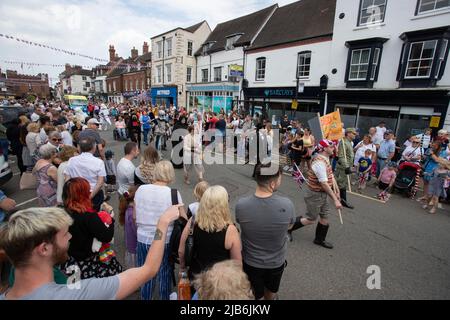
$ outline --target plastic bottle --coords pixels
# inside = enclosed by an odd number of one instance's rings
[[[191,300],[191,293],[190,286],[190,282],[188,278],[187,272],[182,272],[181,277],[178,284],[178,300]]]

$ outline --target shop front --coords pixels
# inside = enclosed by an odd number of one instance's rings
[[[278,123],[285,114],[291,119],[300,121],[302,124],[307,125],[308,121],[314,117],[319,113],[323,114],[323,105],[324,101],[322,88],[318,87],[305,87],[302,92],[296,93],[296,87],[264,87],[260,88],[245,88],[244,91],[246,110],[249,113],[254,114],[255,110],[261,109],[263,114],[267,118],[274,120]]]
[[[177,106],[177,91],[178,93],[177,87],[158,87],[156,88],[152,88],[151,91],[151,96],[152,104],[155,105],[170,107],[171,105],[176,106]]]
[[[224,110],[226,114],[230,113],[233,109],[235,103],[239,96],[239,85],[219,84],[221,85],[191,85],[187,87],[188,103],[189,111],[195,108],[201,111],[210,111],[218,113],[222,110]]]
[[[359,128],[362,134],[366,134],[371,127],[376,127],[381,121],[385,122],[388,129],[394,130],[398,139],[402,144],[408,136],[423,133],[424,129],[428,128],[432,128],[435,133],[443,127],[449,104],[448,90],[397,90],[393,91],[361,90],[348,90],[336,91],[330,90],[328,93],[328,103],[327,114],[339,109],[341,113],[342,119],[346,127],[354,127]]]

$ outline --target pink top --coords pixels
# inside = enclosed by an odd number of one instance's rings
[[[395,170],[390,170],[387,168],[386,168],[382,170],[380,177],[380,181],[386,184],[389,184],[395,180],[397,175]]]
[[[119,129],[124,129],[126,126],[124,121],[116,121],[115,124],[116,128]]]

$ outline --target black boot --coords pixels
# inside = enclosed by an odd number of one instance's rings
[[[317,225],[316,232],[316,237],[314,241],[314,243],[328,249],[333,249],[333,245],[330,243],[325,241],[326,236],[329,228],[329,225],[324,225],[319,222]]]
[[[290,242],[294,241],[293,240],[292,232],[301,228],[304,227],[304,226],[301,221],[303,218],[304,217],[301,216],[297,217],[291,229],[289,230],[288,231],[288,237]]]
[[[340,189],[341,203],[343,206],[350,209],[354,209],[354,208],[347,200],[346,193],[346,189]]]

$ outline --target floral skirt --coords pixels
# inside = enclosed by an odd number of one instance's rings
[[[71,257],[61,267],[62,272],[68,277],[77,275],[78,273],[80,280],[92,278],[102,278],[116,275],[122,272],[122,267],[116,258],[117,257],[112,257],[108,263],[104,263],[100,261],[99,255],[94,255],[82,261],[78,261]]]

